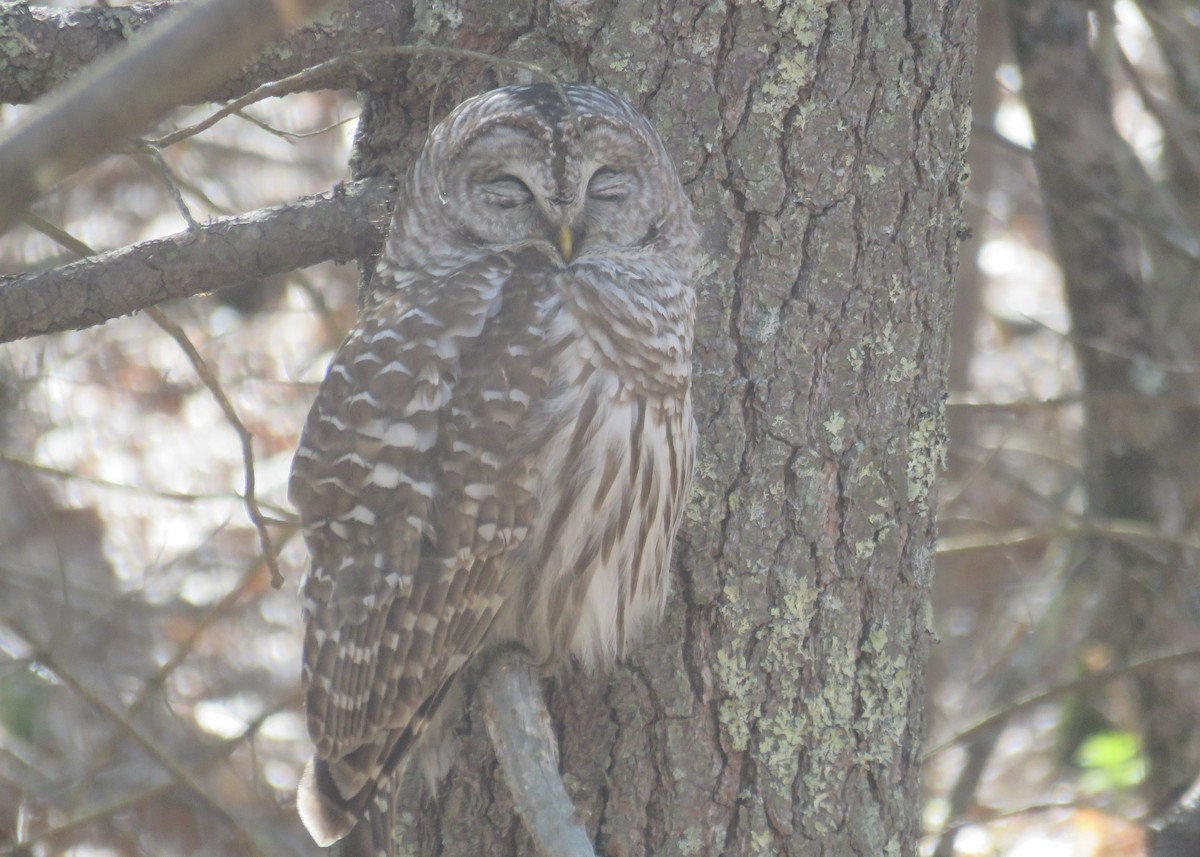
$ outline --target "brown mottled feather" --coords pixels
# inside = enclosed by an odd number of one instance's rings
[[[512,87],[467,102],[435,129],[412,169],[359,321],[336,352],[307,421],[293,467],[289,494],[300,512],[313,565],[303,584],[305,631],[302,680],[314,753],[296,796],[304,823],[320,845],[344,839],[344,854],[391,857],[395,791],[406,762],[436,726],[460,670],[482,647],[516,642],[547,667],[573,655],[592,668],[609,662],[662,613],[671,546],[690,479],[695,444],[689,390],[694,298],[691,285],[697,239],[687,200],[657,132],[626,101],[593,87],[568,85],[569,109],[554,86]],[[564,259],[554,240],[567,222],[576,234],[575,253]]]

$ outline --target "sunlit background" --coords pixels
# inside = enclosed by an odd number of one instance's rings
[[[307,746],[298,698],[298,583],[305,557],[286,498],[286,480],[299,428],[333,348],[353,317],[358,270],[324,265],[163,308],[193,343],[253,438],[255,489],[285,584],[275,590],[244,500],[246,475],[239,433],[179,343],[143,314],[84,330],[0,346],[0,855],[7,837],[34,842],[34,854],[302,854],[312,849],[295,818],[292,795]],[[1117,667],[1104,643],[1084,639],[1038,650],[1029,642],[1049,620],[1070,625],[1070,606],[1061,602],[1073,554],[1070,534],[1082,512],[1080,383],[1063,289],[1029,152],[1034,141],[999,2],[984,0],[971,153],[973,177],[966,213],[974,233],[963,245],[949,412],[953,443],[941,493],[941,552],[933,621],[940,637],[930,666],[925,854],[1021,857],[1113,857],[1146,853],[1140,822],[1151,812],[1138,785],[1146,772],[1135,709],[1120,682],[1105,685],[1084,716],[1064,695],[1021,710],[990,735],[987,757],[973,781],[964,777],[970,743],[954,739],[978,719],[1068,675]],[[116,155],[74,176],[35,207],[38,215],[99,252],[182,231],[188,224],[173,198],[173,187],[197,222],[243,212],[325,190],[345,177],[358,107],[350,94],[318,93],[264,101],[162,151],[163,164],[144,154]],[[1120,0],[1093,21],[1092,38],[1128,60],[1113,76],[1115,122],[1149,176],[1163,175],[1164,127],[1144,99],[1147,91],[1179,111],[1153,30],[1137,3]],[[23,225],[0,239],[0,270],[10,273],[62,264],[76,257],[38,230]],[[195,124],[216,109],[210,105],[181,111],[151,137]],[[145,743],[203,778],[190,783],[146,758]],[[4,106],[0,122],[12,126],[26,108]],[[221,812],[235,809],[240,829],[231,830]]]

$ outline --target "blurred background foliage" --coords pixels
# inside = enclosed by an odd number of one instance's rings
[[[1200,3],[1183,0],[981,0],[971,170],[951,365],[949,467],[941,483],[941,544],[932,618],[938,637],[928,675],[925,853],[938,856],[1200,854],[1166,850],[1200,774],[1199,432],[1200,310]],[[143,314],[90,329],[0,347],[0,854],[310,854],[291,796],[307,746],[298,705],[298,582],[305,558],[286,499],[286,478],[298,430],[332,351],[353,318],[358,271],[326,265],[163,307],[190,339],[254,439],[256,493],[286,584],[275,590],[244,502],[245,474],[239,435],[180,343]],[[358,107],[350,93],[320,92],[264,101],[150,156],[116,155],[74,176],[35,206],[38,216],[95,249],[119,247],[187,228],[176,195],[196,220],[242,212],[325,189],[345,177]],[[75,257],[59,242],[25,225],[0,238],[0,270],[17,272],[62,264]],[[196,123],[215,107],[180,110],[155,136]],[[11,126],[27,108],[3,106],[0,123]]]

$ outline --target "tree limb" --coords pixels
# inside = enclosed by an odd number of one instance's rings
[[[225,78],[265,42],[273,41],[329,4],[332,0],[204,0],[171,15],[137,44],[108,55],[51,97],[0,142],[0,233],[36,197],[97,156],[110,150],[121,140],[139,133],[167,110],[201,94]]]
[[[485,671],[477,691],[482,702],[487,729],[522,820],[543,857],[594,857],[595,853],[585,830],[576,817],[576,810],[564,786],[559,772],[555,738],[550,726],[549,715],[543,703],[539,684],[526,657],[521,651],[509,650],[496,656]]]
[[[124,43],[127,37],[148,24],[176,3],[159,1],[127,7],[58,8],[31,6],[23,3],[5,4],[0,8],[0,31],[9,35],[0,42],[0,66],[7,72],[0,76],[0,101],[13,104],[30,103],[76,74],[83,67]]]
[[[64,266],[0,281],[0,342],[95,325],[174,298],[189,297],[258,278],[327,261],[347,262],[365,255],[385,228],[390,191],[387,181],[373,179],[340,186],[327,193],[209,223],[192,232],[185,232],[111,251]]]
[[[96,6],[74,9],[31,6],[23,3],[0,4],[0,31],[11,36],[0,41],[0,103],[28,104],[58,86],[103,55],[120,47],[130,35],[155,21],[162,14],[178,4],[177,0],[159,0],[125,7]],[[237,76],[210,84],[186,103],[227,101],[265,82],[287,76],[352,50],[400,44],[410,40],[411,4],[384,0],[347,0],[341,10],[298,31],[262,53],[242,70],[228,69]],[[330,88],[353,88],[356,71],[349,68]]]

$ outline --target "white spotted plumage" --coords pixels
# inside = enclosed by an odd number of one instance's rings
[[[690,479],[695,442],[689,387],[694,303],[692,284],[697,238],[686,198],[659,135],[624,99],[594,87],[542,85],[501,89],[466,102],[434,130],[412,169],[359,321],[338,350],[311,412],[293,465],[291,497],[300,511],[313,565],[302,587],[306,628],[303,673],[309,730],[316,748],[297,795],[302,818],[319,845],[346,838],[348,854],[392,854],[393,789],[467,662],[490,645],[518,643],[548,669],[572,655],[593,668],[609,663],[662,614],[671,549]]]

